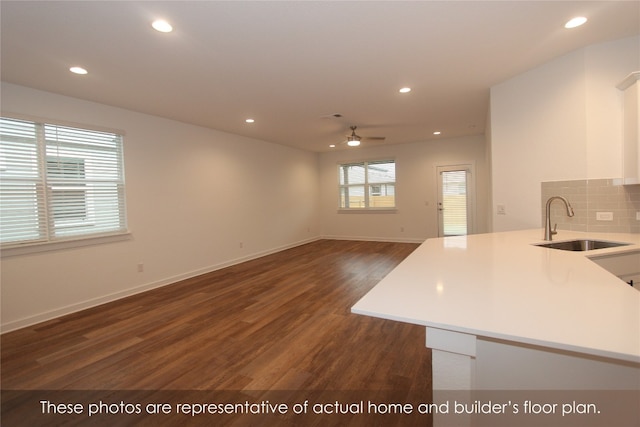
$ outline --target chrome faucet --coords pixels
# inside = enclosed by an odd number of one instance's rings
[[[552,196],[547,200],[546,205],[545,231],[544,236],[544,240],[551,241],[553,235],[557,234],[556,228],[558,227],[556,223],[552,231],[551,229],[550,208],[552,202],[557,199],[563,201],[565,205],[567,213],[567,216],[572,217],[574,216],[574,211],[567,199],[561,196]]]

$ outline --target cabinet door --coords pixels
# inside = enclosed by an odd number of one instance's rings
[[[640,184],[640,89],[638,81],[640,78],[640,72],[633,72],[626,79],[617,86],[619,89],[624,91],[623,120],[623,184]]]
[[[633,286],[635,289],[640,291],[640,274],[635,274],[633,275],[628,275],[620,276],[621,279],[627,283]]]
[[[627,282],[632,279],[640,283],[640,251],[635,251],[622,254],[614,254],[592,257],[591,260],[606,270],[618,277]]]

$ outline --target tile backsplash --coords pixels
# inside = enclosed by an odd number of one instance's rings
[[[541,223],[544,228],[546,200],[553,196],[563,196],[569,201],[574,210],[574,217],[568,217],[563,203],[559,201],[554,201],[551,206],[551,220],[552,226],[557,223],[557,229],[580,231],[607,232],[640,233],[640,220],[636,218],[640,213],[640,185],[619,185],[612,179],[592,179],[588,180],[580,180],[545,182],[541,183]],[[610,213],[614,216],[611,220],[597,220],[598,213]]]

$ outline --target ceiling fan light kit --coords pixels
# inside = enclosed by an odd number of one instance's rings
[[[363,137],[360,136],[355,133],[357,126],[349,126],[352,131],[351,135],[347,136],[346,144],[351,147],[356,147],[360,145],[363,138]],[[368,140],[377,141],[383,141],[387,138],[383,137],[375,136],[377,137],[364,137],[364,139]]]
[[[355,134],[356,126],[351,126],[352,134],[348,137],[347,141],[347,145],[351,146],[352,147],[359,146],[361,141],[361,137]]]

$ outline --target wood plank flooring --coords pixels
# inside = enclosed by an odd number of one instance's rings
[[[416,244],[321,240],[23,329],[1,335],[2,390],[136,390],[171,391],[176,396],[186,396],[181,391],[234,391],[257,397],[266,392],[286,392],[295,400],[321,392],[329,400],[360,399],[368,392],[388,392],[399,399],[413,394],[427,403],[431,398],[431,353],[424,345],[425,331],[423,327],[352,314],[349,308],[415,248]],[[383,425],[393,425],[387,416]],[[327,426],[327,420],[313,419]]]

